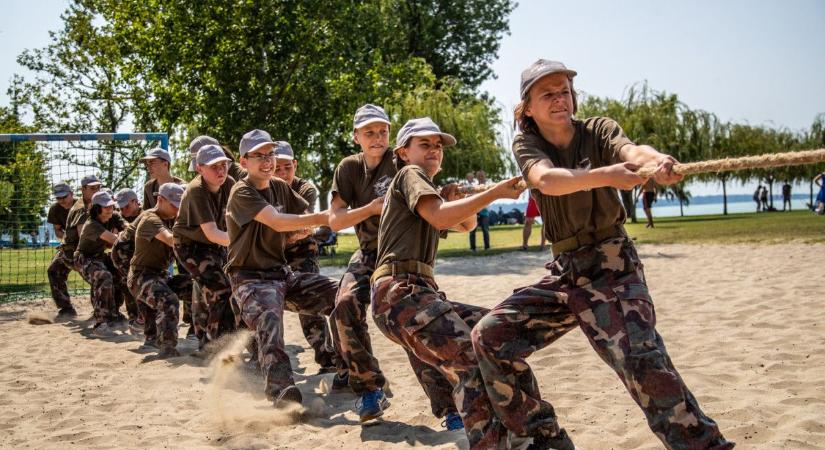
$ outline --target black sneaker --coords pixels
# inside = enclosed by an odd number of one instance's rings
[[[141,347],[141,349],[158,349],[157,340],[153,338],[149,338],[147,339],[146,339]]]
[[[534,437],[533,443],[528,446],[526,450],[576,450],[576,448],[572,441],[563,428],[557,436],[549,437],[542,435]]]
[[[294,385],[291,385],[281,390],[277,397],[274,401],[274,406],[277,408],[284,408],[292,404],[296,404],[300,405],[302,402],[302,395],[298,387]]]
[[[332,386],[332,391],[339,390],[349,389],[349,377],[348,373],[341,377],[337,372],[333,379]]]
[[[68,307],[70,308],[62,308],[58,311],[57,316],[57,318],[66,319],[73,318],[77,317],[77,313],[75,309],[72,307]]]

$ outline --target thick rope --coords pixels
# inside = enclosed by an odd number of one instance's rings
[[[678,174],[689,175],[703,173],[735,171],[745,169],[767,168],[811,164],[825,162],[825,149],[779,153],[714,160],[674,164],[673,171]],[[459,192],[466,194],[480,193],[492,188],[495,184],[483,184],[485,185],[459,186]],[[647,166],[639,169],[636,173],[645,178],[650,178],[655,174],[657,166]],[[523,179],[513,188],[518,189],[525,189],[529,187]]]
[[[678,174],[686,175],[715,172],[723,172],[747,169],[767,168],[800,165],[825,162],[825,148],[815,150],[769,154],[743,157],[674,164],[673,171]],[[637,173],[641,176],[647,178],[652,177],[656,170],[656,166],[649,166],[640,168]]]

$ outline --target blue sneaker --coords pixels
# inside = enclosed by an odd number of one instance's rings
[[[382,389],[376,389],[376,390],[363,393],[360,399],[356,401],[356,410],[362,423],[375,419],[383,415],[383,410],[391,406]]]
[[[442,427],[445,427],[448,431],[452,431],[464,429],[464,425],[459,413],[455,412],[451,412],[446,415],[445,420],[441,423]]]

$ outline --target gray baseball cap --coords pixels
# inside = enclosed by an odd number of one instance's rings
[[[273,145],[275,144],[270,135],[266,131],[255,129],[244,134],[240,142],[239,151],[241,156],[243,156],[250,152],[255,151],[264,146],[269,145]]]
[[[116,201],[112,197],[111,193],[106,190],[98,192],[93,195],[91,200],[93,204],[98,205],[104,207],[112,206],[116,205]]]
[[[54,185],[53,188],[53,193],[55,197],[59,199],[67,196],[73,192],[71,187],[66,183],[61,182]]]
[[[538,59],[521,73],[521,100],[525,99],[531,87],[540,79],[548,75],[559,73],[565,73],[570,80],[576,76],[577,72],[566,68],[564,64],[560,62],[542,59]]]
[[[198,165],[210,166],[223,161],[231,161],[231,159],[226,156],[223,150],[219,145],[208,144],[201,147],[193,161]]]
[[[201,147],[205,145],[220,145],[219,141],[209,136],[205,135],[201,135],[193,139],[190,143],[188,150],[192,158],[191,163],[190,161],[189,171],[194,172],[195,170],[195,158],[197,154]]]
[[[124,208],[130,201],[139,199],[134,190],[127,188],[123,188],[115,194],[114,198],[117,203],[118,208]]]
[[[168,151],[160,147],[156,147],[146,152],[145,156],[139,159],[143,161],[154,159],[161,159],[171,163],[171,156]]]
[[[440,127],[428,117],[408,120],[398,132],[396,139],[396,145],[394,151],[407,145],[409,141],[412,137],[416,137],[438,135],[442,138],[442,142],[445,147],[455,145],[457,141],[453,135],[441,132]]]
[[[379,122],[391,125],[389,118],[384,109],[379,106],[371,104],[365,104],[356,111],[353,122],[354,129],[358,129],[375,122]]]
[[[94,175],[86,175],[88,176],[84,176],[81,180],[81,187],[85,187],[91,185],[101,185],[101,183],[98,178]]]
[[[174,205],[177,208],[179,208],[181,202],[181,198],[184,192],[184,188],[183,186],[173,182],[172,182],[162,184],[160,187],[157,195],[164,198]]]
[[[284,141],[275,141],[275,156],[277,159],[294,160],[294,154],[293,150],[291,146],[288,142]]]

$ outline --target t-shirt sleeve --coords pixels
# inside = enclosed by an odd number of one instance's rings
[[[154,214],[150,214],[143,218],[136,231],[136,236],[141,239],[148,241],[151,241],[159,233],[166,228],[162,220]]]
[[[191,227],[198,227],[202,224],[212,222],[218,222],[218,218],[216,217],[216,213],[213,209],[209,196],[208,189],[202,187],[198,187],[190,190],[187,194],[188,198],[189,196],[186,214],[186,223]]]
[[[316,187],[309,182],[306,182],[302,188],[299,193],[303,199],[307,202],[308,205],[306,211],[308,213],[314,212],[315,208],[315,204],[317,200],[318,196],[318,192]]]
[[[602,157],[605,162],[609,164],[615,164],[621,162],[620,155],[621,148],[629,144],[634,144],[625,134],[622,128],[615,120],[608,118],[596,118],[594,124],[594,131],[596,136],[599,141],[599,145],[602,152]]]
[[[274,184],[279,191],[279,198],[284,198],[284,212],[290,214],[302,214],[306,212],[309,205],[306,200],[283,181],[278,181]]]
[[[89,217],[84,224],[81,235],[81,238],[89,241],[93,241],[99,239],[102,234],[107,231],[101,223]]]
[[[523,176],[526,178],[531,168],[536,164],[542,161],[546,161],[552,164],[550,158],[541,150],[540,143],[536,137],[528,134],[521,133],[516,136],[513,142],[512,151]]]
[[[335,171],[331,189],[331,193],[333,197],[337,194],[347,205],[351,205],[353,198],[353,184],[350,178],[352,174],[349,169],[351,165],[349,160],[343,160],[338,166]]]
[[[246,184],[236,185],[230,197],[227,207],[227,212],[239,226],[243,226],[253,221],[255,216],[269,204],[254,188]]]
[[[434,195],[441,199],[440,193],[435,187],[422,169],[413,166],[409,166],[399,174],[399,187],[404,198],[411,212],[416,213],[416,206],[421,197],[428,195]]]

